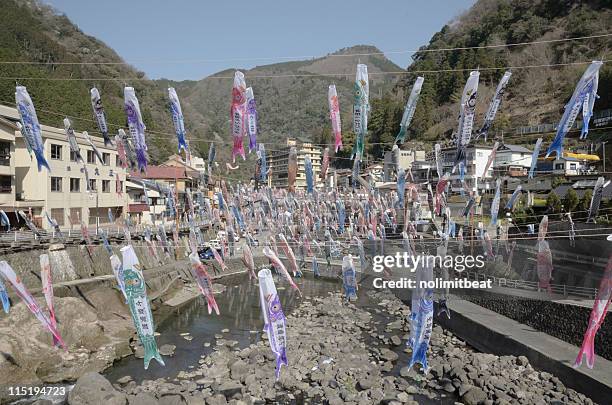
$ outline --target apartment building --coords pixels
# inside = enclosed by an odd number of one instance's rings
[[[303,143],[298,146],[296,140],[288,139],[286,145],[269,152],[268,161],[269,172],[268,175],[269,186],[280,188],[288,188],[288,161],[289,151],[292,146],[295,146],[297,150],[297,163],[296,189],[306,189],[306,178],[304,161],[306,156],[310,157],[312,163],[314,180],[316,188],[324,186],[318,178],[321,166],[322,151],[320,147],[312,145],[311,143]]]
[[[109,222],[108,211],[110,207],[115,219],[122,214],[127,203],[125,192],[126,171],[120,167],[117,151],[112,147],[106,147],[101,137],[89,135],[102,156],[102,163],[80,132],[75,132],[83,162],[76,162],[76,156],[71,151],[64,129],[41,124],[44,152],[51,169],[38,172],[36,158],[30,156],[16,124],[20,120],[16,108],[0,105],[0,208],[8,213],[22,210],[32,213],[33,221],[36,225],[44,229],[50,229],[48,221],[43,219],[46,211],[63,228],[79,225],[81,219],[90,225],[103,225]],[[9,214],[11,221],[16,220],[16,216]],[[58,125],[63,121],[58,117]]]
[[[467,191],[472,191],[479,190],[480,192],[494,189],[494,182],[491,181],[493,177],[493,164],[488,168],[487,173],[483,173],[489,157],[492,152],[492,146],[476,145],[469,145],[466,149],[466,163],[464,180]],[[445,173],[451,173],[454,165],[456,154],[456,147],[448,147],[441,149],[441,156],[443,171]],[[461,183],[459,173],[459,168],[457,168],[454,174],[450,175],[451,190],[457,192],[461,189]]]

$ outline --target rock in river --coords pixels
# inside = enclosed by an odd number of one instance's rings
[[[127,399],[126,395],[120,392],[116,391],[108,380],[98,373],[94,372],[89,372],[80,377],[69,395],[68,400],[69,405],[97,405],[101,404],[108,405],[122,405],[126,404]]]

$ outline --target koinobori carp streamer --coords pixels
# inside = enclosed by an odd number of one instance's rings
[[[267,334],[271,349],[276,358],[276,363],[275,376],[278,381],[282,365],[288,366],[287,353],[287,343],[286,320],[270,269],[263,269],[258,272],[261,310],[264,320],[264,330]]]
[[[234,79],[232,91],[232,102],[230,112],[231,132],[233,139],[232,159],[234,163],[236,156],[240,155],[245,161],[246,159],[243,143],[243,138],[246,132],[245,116],[246,114],[246,84],[243,73],[237,70],[234,75]]]
[[[406,104],[402,118],[400,124],[400,130],[396,137],[395,142],[396,144],[400,144],[404,143],[407,130],[410,124],[415,112],[417,103],[422,87],[424,81],[423,77],[419,76],[415,81],[408,99]]]
[[[5,261],[0,261],[0,275],[4,277],[13,287],[16,293],[22,300],[25,305],[34,315],[47,330],[51,333],[53,338],[57,340],[62,347],[66,347],[57,328],[53,325],[48,317],[44,313],[34,298],[24,285],[20,277],[19,278],[10,265]]]
[[[581,133],[581,137],[585,137],[588,132],[588,124],[592,115],[592,111],[597,94],[599,70],[604,63],[600,61],[593,61],[586,70],[580,79],[569,101],[565,107],[564,113],[557,127],[557,131],[554,139],[547,151],[545,157],[547,157],[555,151],[557,159],[561,158],[563,154],[563,144],[565,137],[573,125],[581,109],[583,109],[583,125]]]
[[[178,145],[178,152],[184,151],[187,152],[188,146],[186,140],[186,132],[184,123],[184,119],[180,102],[176,90],[172,87],[168,87],[168,94],[170,102],[170,109],[177,139]]]
[[[108,126],[106,120],[105,110],[104,109],[99,91],[95,86],[90,91],[90,97],[93,113],[98,127],[103,137],[105,146],[112,146],[112,141],[108,133]]]
[[[339,102],[335,85],[329,85],[328,92],[328,101],[330,114],[330,118],[332,127],[332,131],[334,135],[334,143],[336,154],[342,146],[342,134]]]
[[[510,78],[512,74],[510,71],[506,71],[500,80],[497,87],[493,97],[486,113],[483,125],[477,135],[476,139],[483,135],[486,142],[488,132],[490,129],[494,120],[498,110],[501,104],[504,93]]]
[[[352,158],[363,157],[365,142],[365,136],[367,132],[368,125],[369,99],[369,83],[367,66],[364,64],[358,64],[354,89],[353,120],[353,129],[356,138],[352,153]]]
[[[48,171],[52,171],[44,155],[44,144],[42,138],[42,133],[40,124],[38,120],[35,108],[26,87],[22,86],[16,86],[15,99],[17,109],[20,116],[20,120],[21,126],[20,130],[29,152],[33,152],[36,158],[39,173],[44,166]]]
[[[466,149],[471,139],[472,132],[475,114],[476,101],[479,79],[479,71],[471,71],[464,88],[461,99],[459,120],[456,138],[455,142],[457,150],[455,160],[453,167],[453,173],[459,164],[465,168],[466,160]]]
[[[425,287],[426,283],[433,281],[433,264],[429,261],[425,261],[420,263],[416,270],[416,287],[412,294],[412,298],[410,320],[410,332],[409,345],[412,350],[411,358],[408,365],[409,370],[417,363],[421,364],[425,373],[428,371],[427,352],[432,332],[434,311],[433,302],[433,289]]]
[[[127,122],[129,130],[134,146],[139,171],[146,171],[147,165],[147,146],[145,136],[145,125],[143,121],[139,103],[134,88],[130,87],[124,87],[124,106],[127,118]]]
[[[256,107],[256,103],[252,87],[248,87],[246,90],[246,128],[249,138],[249,153],[257,148],[258,119],[258,116]]]
[[[156,359],[158,363],[164,366],[164,362],[158,350],[154,335],[155,331],[153,319],[146,292],[146,284],[140,266],[138,259],[132,246],[129,245],[121,249],[123,266],[123,281],[128,304],[137,333],[144,350],[144,369],[147,369],[152,358]]]
[[[593,369],[595,358],[595,336],[603,323],[607,314],[612,298],[612,255],[610,255],[604,273],[600,282],[589,319],[587,329],[585,332],[580,350],[574,363],[574,367],[579,367],[583,361],[583,356],[586,357],[587,368]]]
[[[212,281],[205,267],[201,262],[196,251],[189,255],[191,266],[191,272],[202,294],[206,299],[208,307],[208,313],[211,314],[213,309],[218,316],[220,312],[214,296]]]
[[[52,272],[48,254],[41,254],[40,257],[41,277],[42,285],[42,290],[47,306],[49,313],[49,320],[52,326],[57,330],[57,324],[53,301],[53,285]],[[63,342],[53,335],[53,342],[54,346],[64,346]]]

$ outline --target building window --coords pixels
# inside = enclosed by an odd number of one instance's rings
[[[62,190],[62,178],[60,177],[51,177],[51,191],[54,192],[61,192]]]
[[[558,163],[556,164],[555,165],[555,170],[563,170],[564,168],[564,164],[562,163]]]
[[[91,191],[96,191],[97,189],[97,183],[95,179],[90,179],[89,181],[89,185],[88,190]]]
[[[81,208],[70,208],[70,220],[71,224],[78,224],[80,220],[80,218]],[[80,179],[75,179],[78,180]]]
[[[51,144],[51,149],[50,147],[51,153],[51,159],[56,160],[62,160],[62,146],[60,145],[55,144]]]
[[[7,193],[11,193],[12,191],[12,183],[11,176],[0,176],[0,193],[6,194]]]
[[[70,192],[80,192],[80,179],[78,178],[70,178]]]
[[[577,166],[576,163],[570,163],[570,169],[572,170],[576,170]]]
[[[121,167],[121,161],[118,154],[117,156],[116,154],[115,159],[115,166],[117,167]]]
[[[70,153],[70,161],[73,162],[77,162],[77,156],[76,152],[75,152],[71,150]]]
[[[102,153],[103,163],[106,166],[110,165],[110,153]]]
[[[110,180],[102,180],[102,192],[105,193],[109,193],[110,191]]]
[[[49,211],[51,211],[51,218],[52,218],[56,221],[59,226],[63,226],[65,222],[64,219],[64,209],[62,208],[53,208]]]
[[[10,166],[10,153],[11,143],[7,142],[0,142],[0,166]]]
[[[92,150],[88,150],[87,153],[87,163],[91,164],[95,164],[95,154]]]

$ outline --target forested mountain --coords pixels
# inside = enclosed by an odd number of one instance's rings
[[[111,49],[95,38],[85,34],[65,16],[36,1],[2,0],[0,18],[0,61],[25,61],[42,63],[38,65],[14,64],[0,64],[0,77],[18,78],[39,77],[43,80],[0,79],[0,103],[14,105],[15,82],[27,87],[36,107],[39,118],[45,124],[62,127],[64,115],[80,117],[72,120],[75,130],[90,130],[95,136],[96,128],[93,121],[89,90],[96,85],[100,91],[112,131],[125,124],[125,114],[123,108],[123,88],[125,84],[135,87],[141,106],[144,120],[150,133],[149,140],[151,158],[156,161],[174,151],[172,136],[155,134],[156,131],[173,133],[171,119],[168,111],[167,96],[156,83],[146,80],[144,73],[122,63],[122,59]],[[91,64],[70,65],[72,62],[86,62]],[[90,78],[99,78],[105,80],[87,80]],[[53,65],[46,62],[58,62]],[[75,80],[57,80],[70,78]]]
[[[435,49],[480,47],[499,44],[543,41],[608,33],[612,27],[611,1],[545,0],[479,0],[470,10],[446,25],[413,57],[414,61],[405,71],[388,60],[374,47],[363,45],[346,48],[320,58],[272,64],[245,70],[247,85],[253,87],[260,119],[260,139],[265,142],[283,143],[287,137],[323,143],[332,141],[328,115],[327,92],[329,84],[336,83],[341,106],[345,147],[342,155],[348,155],[352,143],[351,122],[355,65],[359,62],[367,64],[370,73],[371,111],[366,148],[370,156],[378,160],[389,149],[398,130],[404,104],[416,77],[422,75],[425,81],[408,137],[410,143],[429,143],[434,139],[449,139],[457,124],[458,101],[470,69],[480,68],[481,74],[475,127],[479,126],[504,67],[515,67],[492,132],[497,133],[519,126],[556,122],[586,65],[521,69],[517,67],[560,64],[612,58],[610,37],[519,46],[439,51]],[[0,103],[13,104],[15,82],[27,85],[43,123],[61,127],[64,115],[80,117],[72,121],[76,129],[95,132],[89,99],[89,89],[94,85],[100,89],[112,130],[126,124],[123,106],[123,85],[135,86],[141,104],[153,162],[158,162],[175,152],[176,142],[169,112],[166,86],[175,86],[182,103],[193,154],[206,156],[211,140],[228,143],[217,148],[221,160],[230,155],[229,113],[233,68],[196,81],[148,80],[144,73],[124,63],[120,56],[99,40],[85,34],[64,15],[34,0],[1,0],[0,61],[31,61],[39,64],[0,64]],[[612,68],[609,63],[601,69],[599,95],[595,110],[611,107]],[[255,159],[250,160],[241,170],[249,170]],[[18,79],[39,76],[41,80]]]
[[[480,68],[480,80],[475,128],[480,125],[496,86],[506,67],[550,65],[612,58],[612,39],[608,37],[580,40],[483,49],[462,49],[436,52],[432,50],[446,48],[479,47],[497,44],[509,44],[589,36],[610,33],[612,26],[611,1],[545,0],[479,0],[469,11],[445,26],[413,57],[414,61],[406,70],[413,73],[402,77],[395,89],[394,96],[385,101],[383,108],[387,114],[401,108],[395,101],[397,96],[408,94],[417,75],[423,75],[425,80],[410,132],[412,139],[428,140],[435,139],[448,139],[456,128],[459,109],[458,102],[470,70]],[[544,68],[514,69],[493,129],[496,133],[516,127],[558,122],[577,82],[588,65],[575,65]],[[612,66],[608,63],[601,68],[598,93],[600,97],[595,104],[595,111],[612,107]],[[390,133],[382,131],[382,140],[388,140],[396,134],[394,130]],[[431,70],[460,70],[451,72],[417,73]],[[511,141],[519,143],[523,140],[515,138]]]

